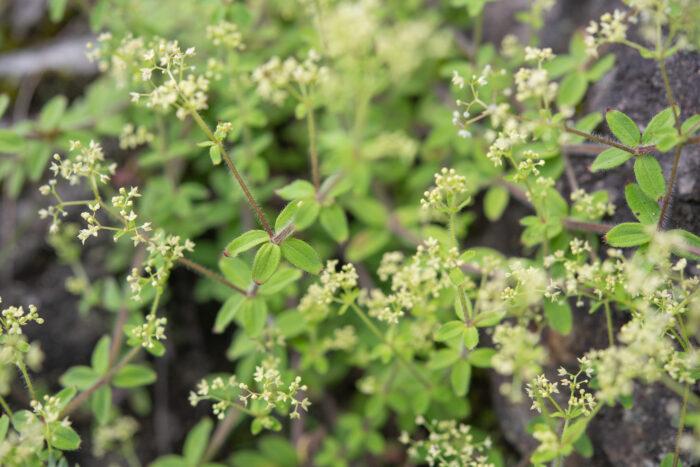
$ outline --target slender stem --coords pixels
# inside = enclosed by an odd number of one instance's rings
[[[612,226],[600,223],[580,221],[569,218],[564,219],[564,226],[569,229],[575,230],[579,230],[588,231],[600,234],[605,234],[612,229]]]
[[[177,258],[178,262],[195,271],[202,275],[214,280],[242,294],[247,296],[248,292],[232,283],[220,275],[199,264],[188,259],[183,257]]]
[[[581,131],[569,126],[565,125],[560,126],[558,125],[551,125],[556,128],[558,127],[563,130],[567,132],[582,136],[586,138],[624,151],[633,154],[637,154],[638,152],[635,148],[631,148],[622,144],[614,142],[598,136],[585,132]]]
[[[0,404],[7,415],[8,415],[10,419],[11,421],[13,417],[13,413],[9,406],[2,395],[0,395]]]
[[[227,412],[223,421],[219,424],[214,432],[198,465],[202,465],[206,464],[212,460],[219,450],[234,427],[236,422],[241,412],[231,407]]]
[[[605,300],[604,302],[607,327],[609,343],[610,347],[613,347],[615,343],[614,342],[613,326],[609,301]]]
[[[199,114],[199,113],[193,110],[191,114],[196,122],[207,135],[211,141],[219,146],[223,158],[239,184],[250,204],[255,211],[259,219],[270,236],[272,236],[273,232],[264,215],[260,207],[254,199],[245,182],[232,161],[223,145],[214,135],[206,123]]]
[[[431,385],[415,367],[411,362],[407,360],[404,356],[397,352],[392,342],[388,341],[385,337],[360,308],[355,303],[351,303],[350,305],[357,315],[378,338],[393,351],[400,363],[406,367],[421,383],[425,388],[429,390],[431,389]]]
[[[676,148],[675,156],[671,174],[667,185],[667,189],[665,194],[659,219],[657,226],[657,230],[659,231],[662,229],[665,218],[670,202],[670,200],[674,186],[682,148],[682,144],[679,144]]]
[[[314,187],[318,193],[320,183],[319,178],[319,166],[316,139],[315,121],[314,116],[313,105],[310,97],[305,100],[305,104],[307,108],[307,123],[309,138],[309,143],[311,162],[312,176]]]
[[[688,398],[690,392],[689,387],[689,383],[686,383],[684,392],[683,399],[676,440],[674,453],[673,460],[673,467],[677,467],[679,462],[680,444],[682,436],[685,423],[685,419],[686,415]]]
[[[478,54],[478,50],[482,39],[483,31],[483,8],[473,20],[474,21],[473,30],[473,39],[472,37],[473,44],[474,56],[476,57]]]
[[[32,399],[33,400],[37,400],[36,394],[34,389],[32,383],[25,366],[24,362],[20,359],[17,364],[26,382],[28,390]]]
[[[680,396],[685,397],[685,391],[683,385],[682,385],[667,375],[663,374],[660,381],[667,387],[673,391]],[[696,408],[700,408],[700,397],[692,392],[689,392],[687,396],[688,401]]]
[[[96,391],[105,384],[109,382],[114,378],[121,368],[134,358],[142,347],[140,346],[135,346],[105,375],[97,380],[93,385],[81,393],[70,402],[62,411],[59,416],[60,419],[68,415],[79,406]]]
[[[665,64],[663,58],[658,60],[664,84],[665,89],[670,106],[671,104],[672,112],[674,117],[675,125],[679,135],[681,134],[681,125],[673,94],[668,77]]]

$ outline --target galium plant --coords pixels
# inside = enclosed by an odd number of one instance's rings
[[[700,399],[692,390],[700,375],[696,345],[700,315],[697,269],[700,238],[693,232],[666,229],[683,148],[699,144],[700,115],[682,119],[665,64],[679,49],[697,50],[700,7],[687,0],[633,0],[573,35],[568,55],[540,46],[537,34],[553,1],[536,1],[518,17],[534,31],[526,45],[507,35],[499,50],[481,42],[484,0],[456,0],[428,10],[418,1],[389,7],[375,1],[234,2],[192,2],[198,27],[179,35],[176,29],[97,15],[110,2],[100,0],[91,15],[101,35],[88,52],[123,103],[120,129],[82,133],[60,121],[68,102],[51,100],[37,121],[0,131],[0,151],[18,154],[6,167],[35,160],[37,180],[47,164],[50,178],[38,190],[50,200],[38,213],[49,221],[50,242],[76,275],[67,284],[86,310],[100,306],[117,311],[112,334],[97,341],[89,366],[78,362],[61,376],[62,391],[36,390],[26,367],[36,370],[41,354],[22,334],[22,325],[41,321],[34,307],[3,310],[0,460],[9,465],[66,464],[83,439],[91,439],[94,456],[116,455],[137,466],[138,422],[116,403],[113,388],[136,390],[157,380],[148,360],[164,356],[173,321],[169,305],[173,269],[183,265],[202,276],[193,291],[198,301],[218,303],[212,333],[231,332],[230,365],[193,383],[188,403],[210,407],[217,424],[205,417],[187,434],[182,452],[158,458],[152,465],[218,465],[222,446],[243,415],[252,434],[290,431],[292,442],[265,434],[256,452],[234,450],[229,461],[237,465],[348,465],[374,455],[391,462],[391,455],[431,465],[500,466],[508,460],[496,427],[477,411],[485,368],[498,374],[501,403],[532,403],[531,433],[538,446],[528,459],[535,465],[562,465],[573,452],[590,457],[593,447],[585,431],[608,405],[631,406],[635,385],[661,383],[681,397],[676,439],[662,465],[677,465],[700,434]],[[625,44],[660,66],[668,102],[643,128],[618,109],[581,115],[585,91],[614,65],[614,55],[605,53],[609,43]],[[567,154],[579,148],[596,154],[590,171],[612,170],[633,159],[635,182],[624,187],[626,202],[637,222],[602,223],[617,211],[605,189],[589,193],[578,186]],[[511,197],[532,209],[521,221],[523,257],[507,257],[498,251],[468,244],[475,210],[494,222],[503,216]],[[605,315],[607,347],[590,349],[558,368],[558,381],[547,376],[554,355],[543,335],[574,333],[574,325],[596,312]],[[119,281],[89,278],[69,237],[86,246],[109,239],[114,245]],[[118,182],[118,165],[98,141],[101,136],[113,136],[121,149],[133,151],[147,179],[142,187]],[[466,58],[452,48],[445,11],[456,15],[474,31]],[[52,157],[32,155],[30,147],[47,127],[64,138]],[[8,398],[12,364],[18,368],[30,395],[24,411]],[[455,93],[453,110],[427,92],[435,75]],[[89,408],[93,417],[92,436],[72,429],[68,415]],[[674,151],[671,174],[665,177],[657,153]],[[52,16],[59,20],[67,2],[52,1]],[[336,386],[343,385],[342,404],[331,399]],[[569,200],[562,194],[561,174],[567,173]],[[594,133],[604,120],[613,138]],[[312,448],[307,440],[317,433],[323,438]],[[18,194],[24,179],[10,184]]]

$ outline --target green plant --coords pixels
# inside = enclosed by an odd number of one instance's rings
[[[257,450],[234,450],[228,460],[237,465],[348,465],[374,454],[388,462],[402,443],[412,461],[443,465],[505,465],[496,427],[472,407],[474,382],[486,368],[506,377],[498,391],[514,404],[529,396],[538,415],[529,428],[539,446],[529,459],[534,465],[560,464],[575,451],[589,457],[593,448],[585,433],[591,420],[607,404],[629,405],[634,384],[663,383],[682,397],[677,442],[664,465],[678,465],[685,426],[700,434],[700,398],[690,390],[700,376],[696,339],[700,317],[700,292],[688,261],[700,260],[700,238],[689,231],[664,230],[683,148],[699,144],[700,114],[682,121],[667,75],[665,60],[682,48],[697,49],[700,8],[688,0],[627,0],[628,10],[608,14],[571,38],[569,53],[557,56],[532,34],[526,47],[508,35],[499,50],[481,40],[484,1],[456,1],[427,10],[421,2],[299,2],[192,2],[173,17],[191,17],[192,27],[178,35],[178,23],[151,21],[145,13],[162,12],[161,2],[100,1],[90,9],[94,29],[105,29],[89,53],[105,73],[87,95],[115,99],[119,131],[100,129],[104,117],[58,97],[47,103],[37,120],[0,131],[0,151],[13,154],[0,168],[14,197],[21,191],[25,172],[39,180],[47,163],[51,176],[38,190],[51,200],[38,214],[51,220],[49,241],[75,276],[66,285],[81,297],[84,311],[98,306],[116,312],[112,334],[97,341],[89,366],[78,364],[62,374],[62,391],[35,390],[26,366],[33,368],[37,350],[24,339],[21,326],[39,320],[36,309],[8,308],[2,312],[2,366],[17,365],[29,391],[31,410],[12,411],[7,374],[1,387],[0,456],[7,465],[68,465],[65,454],[90,435],[72,430],[69,415],[91,403],[94,455],[117,452],[133,465],[135,421],[116,404],[112,389],[146,387],[158,378],[147,359],[163,357],[168,330],[168,285],[174,267],[185,266],[202,276],[191,293],[201,303],[220,303],[212,332],[231,332],[228,370],[202,376],[188,398],[191,405],[210,404],[218,425],[204,417],[188,433],[181,454],[158,458],[153,466],[215,465],[223,442],[244,416],[252,434],[326,426],[319,448],[308,452],[278,436],[264,435]],[[614,65],[613,54],[600,57],[608,43],[624,43],[660,65],[669,104],[641,129],[620,110],[580,115],[585,91]],[[567,167],[566,147],[595,142],[591,172],[614,169],[633,158],[636,182],[625,186],[626,202],[638,222],[602,224],[615,210],[604,190],[589,193],[572,185],[569,203],[555,187]],[[559,384],[544,374],[549,352],[542,333],[570,334],[576,312],[605,313],[609,346],[577,355],[576,365],[559,369]],[[489,221],[503,217],[511,198],[522,200],[533,212],[521,219],[523,257],[509,257],[486,247],[465,248],[478,199]],[[85,245],[109,235],[114,243],[108,262],[115,277],[89,282],[71,235]],[[116,166],[97,139],[116,135],[145,176],[142,188],[115,183]],[[353,389],[330,423],[314,408],[340,383]],[[468,62],[450,45],[449,14],[454,25],[470,25],[474,32]],[[450,80],[456,106],[451,123],[445,105],[427,90],[433,82]],[[544,27],[543,14],[555,2],[537,1],[518,17],[535,32]],[[674,151],[672,172],[666,179],[655,153]],[[641,22],[642,43],[627,38],[628,25]],[[53,0],[51,17],[59,21],[68,3]],[[614,140],[593,132],[605,120]],[[78,185],[83,196],[64,195],[65,185]],[[615,334],[613,312],[627,322]],[[560,384],[568,389],[569,398],[558,398]],[[75,228],[73,210],[80,212],[80,227]],[[72,126],[70,114],[86,119]]]

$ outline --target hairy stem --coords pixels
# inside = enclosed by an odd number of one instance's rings
[[[683,432],[685,421],[687,406],[688,398],[690,391],[689,387],[689,383],[686,383],[685,386],[681,411],[674,452],[673,461],[673,467],[677,467],[679,462],[680,444]]]
[[[184,257],[179,257],[177,261],[187,267],[198,273],[222,284],[244,295],[248,295],[247,291],[237,286],[226,279],[222,276],[199,264]]]
[[[62,418],[68,415],[78,407],[97,390],[105,384],[110,382],[114,378],[121,368],[134,358],[142,347],[139,346],[135,346],[105,375],[100,378],[89,388],[82,392],[69,403],[60,413],[59,418]]]
[[[13,416],[13,413],[3,396],[0,395],[0,405],[11,420],[12,420]]]
[[[606,320],[609,344],[612,348],[615,344],[614,340],[613,325],[612,321],[610,305],[608,300],[605,300],[604,303]]]
[[[311,162],[312,178],[316,192],[318,192],[320,183],[319,176],[319,166],[316,139],[316,133],[313,107],[310,97],[306,102],[307,110],[307,125],[309,137],[309,146]]]
[[[250,205],[255,211],[257,216],[267,232],[271,236],[274,234],[264,215],[260,207],[253,197],[246,184],[223,145],[216,138],[207,124],[197,112],[193,110],[191,114],[196,122],[214,144],[218,145],[221,151],[222,156],[230,170],[236,179],[239,185],[243,191]]]
[[[28,390],[32,399],[33,400],[37,400],[36,394],[33,385],[26,369],[26,366],[21,359],[16,363],[26,382]]]
[[[667,189],[664,197],[661,211],[659,219],[657,226],[658,231],[662,230],[663,225],[664,221],[670,202],[670,200],[674,186],[681,153],[682,148],[682,144],[679,144],[676,148],[675,156],[671,174],[667,185]]]

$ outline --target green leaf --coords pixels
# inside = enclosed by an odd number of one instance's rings
[[[57,128],[65,112],[68,102],[67,97],[60,95],[52,98],[44,105],[40,113],[38,122],[41,129],[49,130]]]
[[[632,183],[625,186],[625,196],[628,204],[632,212],[639,222],[646,225],[658,223],[660,212],[657,202],[652,199],[643,192],[639,185]]]
[[[217,144],[209,146],[209,154],[213,165],[218,165],[221,163],[222,159],[222,155],[220,146]]]
[[[77,389],[74,387],[67,387],[58,392],[55,396],[58,401],[58,407],[63,408],[74,398],[77,393]]]
[[[297,212],[301,203],[300,201],[295,201],[287,204],[277,217],[275,223],[275,231],[277,234],[293,222]]]
[[[3,414],[0,418],[0,442],[4,441],[9,428],[10,421],[9,417],[5,414]]]
[[[559,302],[551,302],[550,300],[546,300],[544,306],[545,315],[550,326],[560,334],[565,335],[569,334],[572,328],[572,323],[573,319],[570,307],[566,300],[563,300]]]
[[[143,365],[133,364],[126,364],[119,370],[113,379],[113,386],[121,388],[130,388],[152,384],[156,379],[156,373],[150,368]]]
[[[573,446],[576,451],[584,457],[591,457],[593,454],[593,447],[592,443],[590,439],[587,435],[583,434],[578,440],[573,443]]]
[[[110,347],[111,341],[110,336],[103,336],[96,345],[91,356],[91,365],[95,372],[103,376],[108,371]]]
[[[666,185],[663,173],[660,165],[656,158],[650,155],[645,155],[635,159],[634,170],[636,179],[641,189],[653,200],[657,200],[664,196],[666,189]]]
[[[617,247],[629,247],[636,246],[648,243],[650,239],[650,235],[646,231],[645,226],[639,223],[621,223],[611,229],[604,238],[609,245]]]
[[[480,368],[489,368],[492,366],[491,361],[492,357],[496,354],[496,350],[491,348],[479,348],[474,350],[470,353],[468,357],[468,361],[474,366]]]
[[[183,450],[183,455],[188,463],[191,465],[197,465],[203,456],[206,449],[213,426],[212,420],[208,418],[204,418],[191,429],[185,440]]]
[[[219,267],[225,277],[235,285],[243,289],[247,289],[251,284],[251,272],[248,264],[238,258],[234,258],[223,256],[219,260]]]
[[[59,379],[60,383],[65,387],[75,387],[80,390],[84,390],[91,386],[100,376],[93,368],[86,366],[75,366],[68,369]]]
[[[192,467],[192,465],[187,462],[180,456],[170,454],[172,455],[168,455],[160,457],[150,464],[149,463],[149,467]]]
[[[306,180],[296,180],[295,181],[281,188],[274,190],[278,195],[284,199],[288,200],[292,200],[313,197],[316,192],[314,186]]]
[[[343,209],[335,203],[334,205],[323,207],[320,213],[320,221],[322,226],[335,241],[339,243],[343,243],[348,239],[349,231],[347,218]]]
[[[299,279],[303,273],[297,269],[280,269],[270,279],[259,287],[258,294],[267,296],[277,294],[286,287]]]
[[[681,126],[681,132],[684,133],[690,132],[689,131],[694,128],[696,132],[700,127],[697,123],[700,123],[700,115],[695,114],[683,122]]]
[[[267,307],[264,300],[260,298],[257,298],[252,300],[246,300],[242,306],[241,312],[242,314],[242,323],[246,332],[250,338],[254,338],[258,337],[264,328],[267,318]]]
[[[312,247],[303,241],[295,238],[289,238],[280,243],[281,252],[285,259],[297,267],[311,274],[318,274],[322,271],[323,266],[317,253]]]
[[[588,82],[586,76],[578,70],[569,74],[561,81],[558,94],[556,100],[557,107],[568,106],[574,106],[582,99],[586,92],[588,86]]]
[[[390,233],[386,230],[367,229],[361,231],[353,236],[348,245],[345,254],[348,261],[353,262],[359,262],[372,255],[378,252],[390,241],[391,237]]]
[[[435,335],[434,340],[440,342],[449,340],[458,336],[463,333],[465,325],[463,321],[454,320],[443,324],[440,328]]]
[[[230,257],[235,257],[239,254],[248,250],[258,245],[259,244],[270,240],[268,233],[262,230],[252,230],[247,232],[246,232],[232,240],[227,246],[225,250],[227,255]]]
[[[458,360],[452,368],[450,376],[451,385],[456,395],[460,397],[465,396],[468,392],[471,375],[471,366],[466,360]]]
[[[252,275],[253,279],[258,285],[263,283],[272,276],[279,266],[281,257],[281,251],[279,245],[271,243],[265,243],[258,251],[255,257],[252,270]]]
[[[657,144],[660,140],[660,134],[669,129],[673,130],[675,120],[673,114],[673,109],[670,107],[655,115],[644,130],[641,139],[641,144],[645,146]]]
[[[459,358],[459,354],[456,350],[449,348],[442,348],[434,352],[431,357],[427,364],[427,367],[432,370],[437,370],[442,369],[454,364]]]
[[[318,216],[321,206],[314,198],[309,198],[304,200],[300,201],[294,217],[294,225],[297,230],[303,230],[310,226],[315,221]]]
[[[222,333],[235,317],[246,297],[238,293],[234,293],[226,300],[218,312],[216,318],[213,331],[215,333]]]
[[[700,250],[700,237],[693,234],[684,230],[679,229],[675,229],[668,232],[670,233],[681,236],[684,242],[687,246],[693,247]],[[700,261],[700,256],[691,253],[685,250],[674,248],[673,253],[679,256],[696,261]]]
[[[474,349],[478,345],[479,341],[479,336],[478,329],[473,326],[469,326],[464,329],[463,339],[465,344],[468,349]]]
[[[51,21],[55,23],[60,21],[64,16],[67,3],[67,0],[50,0],[49,5],[49,14]]]
[[[586,78],[589,82],[595,82],[597,81],[614,66],[615,60],[615,54],[608,54],[599,60],[592,66],[587,70],[585,74]]]
[[[484,198],[484,213],[489,220],[494,221],[498,220],[502,215],[509,202],[509,192],[506,187],[499,185],[492,185],[487,191]]]
[[[611,110],[606,113],[606,120],[611,131],[619,140],[619,141],[628,146],[634,147],[639,144],[641,137],[639,130],[635,122],[629,117],[623,113],[616,110]]]
[[[25,141],[23,137],[11,131],[4,129],[0,129],[0,153],[5,153],[9,154],[21,152],[24,148],[25,144]]]
[[[100,424],[106,423],[109,417],[112,404],[112,393],[110,385],[104,385],[97,390],[92,396],[91,407],[93,413]]]
[[[585,418],[581,418],[572,424],[567,426],[562,435],[562,442],[566,444],[571,444],[578,440],[581,436],[585,433],[589,419]]]
[[[77,450],[80,446],[81,441],[79,436],[72,428],[61,425],[59,421],[50,424],[51,437],[47,441],[55,448],[63,451],[66,450]]]
[[[598,155],[591,166],[591,172],[596,172],[600,170],[610,169],[619,166],[631,158],[634,155],[618,148],[609,148]]]
[[[674,465],[674,453],[670,453],[665,456],[660,464],[660,467],[673,467]],[[677,465],[677,467],[683,467],[683,463],[682,463],[679,458]]]
[[[2,117],[9,104],[10,100],[9,96],[7,94],[3,93],[4,94],[0,94],[0,117]]]
[[[351,200],[348,204],[348,206],[353,215],[363,223],[369,226],[381,227],[385,227],[388,219],[388,212],[385,206],[375,199],[369,198],[358,198]]]

